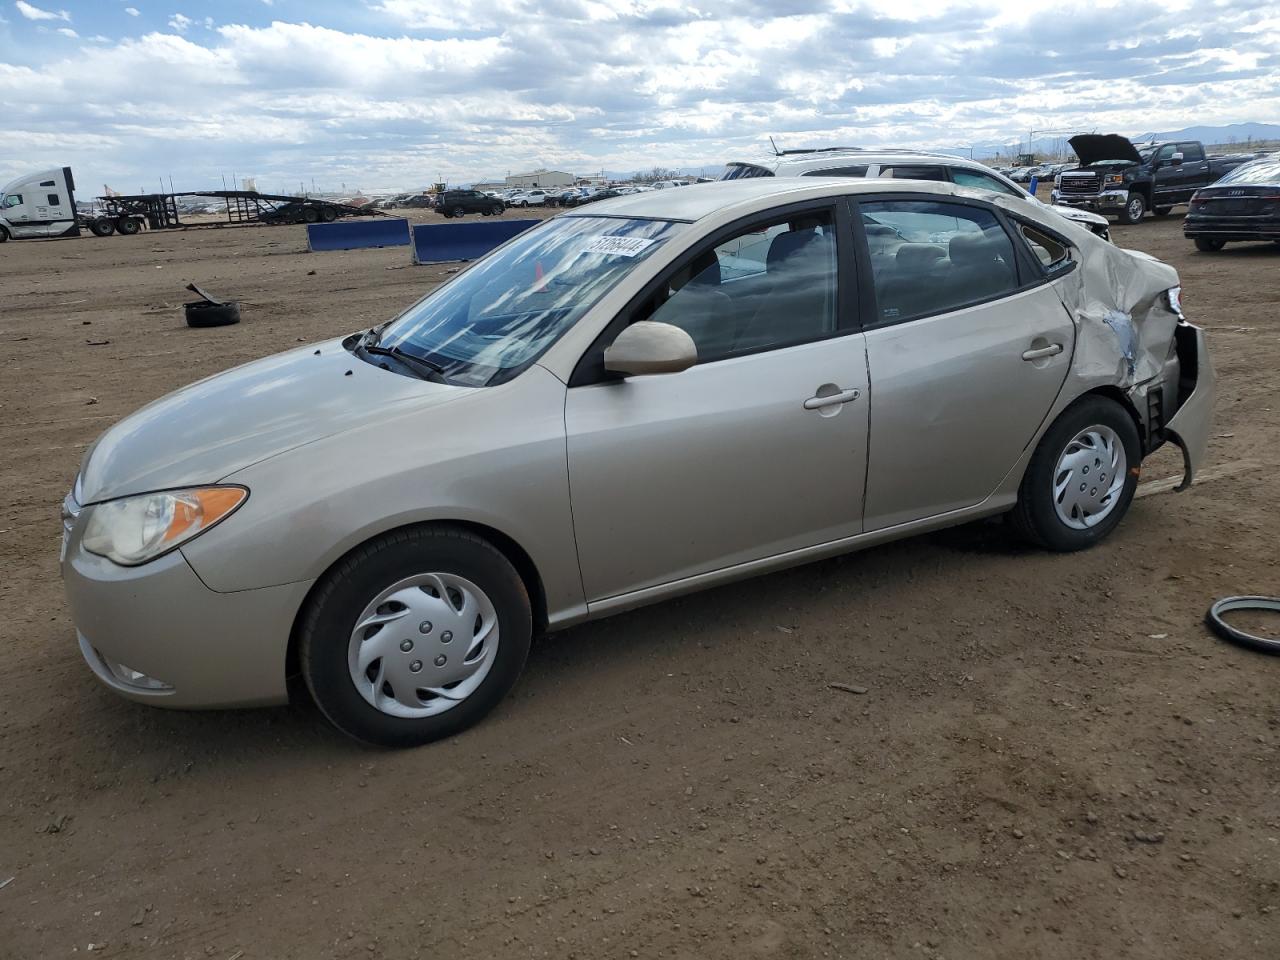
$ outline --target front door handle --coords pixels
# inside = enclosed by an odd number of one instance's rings
[[[1022,353],[1022,359],[1025,361],[1032,361],[1049,357],[1062,353],[1063,348],[1062,344],[1054,343],[1040,348],[1030,349]]]
[[[855,388],[828,395],[817,395],[803,401],[803,407],[807,410],[815,410],[846,403],[858,399],[861,392]]]

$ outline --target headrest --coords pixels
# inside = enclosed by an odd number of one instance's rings
[[[868,237],[885,237],[892,238],[896,236],[897,232],[894,228],[885,224],[865,224],[865,231]]]
[[[949,242],[948,251],[952,263],[958,266],[967,266],[990,265],[998,259],[999,250],[996,244],[982,233],[956,233]]]
[[[944,257],[944,250],[940,245],[923,243],[905,243],[898,248],[896,254],[896,263],[902,268],[915,271],[925,271]]]
[[[784,260],[801,250],[811,242],[817,239],[818,235],[815,229],[806,229],[781,233],[774,237],[770,244],[766,260],[767,269],[772,270]]]
[[[722,281],[720,264],[714,250],[708,250],[698,257],[691,265],[690,269],[691,273],[690,284],[718,286]]]

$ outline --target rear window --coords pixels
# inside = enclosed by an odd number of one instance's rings
[[[941,181],[945,182],[949,179],[944,168],[940,166],[897,164],[881,166],[879,176],[884,178],[922,180],[929,181]]]
[[[729,163],[718,179],[723,180],[731,180],[747,178],[766,177],[775,176],[772,172],[762,167],[753,164],[743,163]]]
[[[1241,184],[1280,184],[1280,158],[1255,161],[1235,168],[1218,181],[1218,184],[1236,183]]]

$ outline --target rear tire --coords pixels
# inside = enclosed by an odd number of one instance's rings
[[[128,236],[132,236],[137,234],[142,230],[142,225],[140,220],[128,217],[120,217],[116,222],[115,228],[121,235]]]
[[[299,648],[302,673],[315,703],[336,727],[356,739],[387,747],[415,746],[456,734],[482,719],[509,693],[524,667],[531,641],[532,617],[529,595],[518,573],[498,550],[481,538],[459,528],[417,527],[390,533],[351,553],[321,579],[300,621]],[[432,691],[432,680],[446,681]]]
[[[116,232],[116,225],[110,218],[104,217],[98,217],[91,221],[89,225],[89,229],[95,236],[102,237],[108,237],[112,235]]]
[[[1225,246],[1225,241],[1211,238],[1196,238],[1194,242],[1197,250],[1209,253],[1221,251]]]
[[[312,224],[320,221],[320,213],[315,207],[305,207],[302,213],[302,218],[305,223]]]
[[[1062,413],[1042,438],[1027,467],[1010,520],[1019,536],[1052,551],[1067,552],[1085,549],[1101,541],[1121,522],[1131,503],[1137,486],[1141,459],[1140,436],[1130,414],[1114,400],[1092,394],[1081,399]]]
[[[0,225],[0,243],[3,243],[9,240],[9,234],[6,228]]]
[[[337,218],[337,211],[330,207],[326,207],[321,212],[322,221],[327,223],[334,222]]]
[[[1146,210],[1146,200],[1142,193],[1129,193],[1126,203],[1119,213],[1119,219],[1121,223],[1130,225],[1140,222],[1144,217]]]

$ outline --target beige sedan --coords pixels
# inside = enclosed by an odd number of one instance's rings
[[[999,513],[1044,548],[1066,552],[1095,545],[1122,522],[1144,457],[1166,441],[1183,448],[1188,479],[1205,453],[1215,382],[1201,331],[1183,320],[1176,271],[1150,258],[1118,249],[1051,213],[1007,197],[934,182],[763,177],[619,197],[563,214],[509,241],[382,326],[254,362],[173,393],[115,425],[90,449],[64,506],[63,573],[84,659],[107,687],[138,702],[180,708],[282,703],[293,673],[337,727],[368,742],[408,746],[455,733],[488,713],[517,681],[533,635],[732,580]]]

